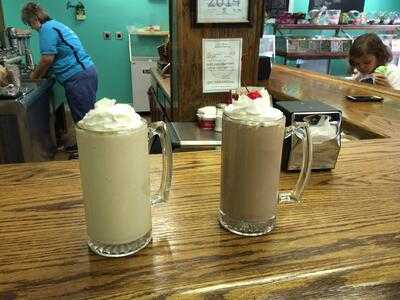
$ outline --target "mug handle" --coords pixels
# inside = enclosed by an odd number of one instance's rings
[[[294,189],[289,191],[281,192],[278,195],[278,203],[295,203],[300,202],[304,189],[309,180],[312,167],[313,155],[313,144],[308,123],[303,122],[299,122],[294,125],[285,128],[285,139],[295,134],[298,138],[302,140],[303,159],[300,174]]]
[[[157,193],[151,196],[151,203],[154,204],[168,201],[168,199],[171,185],[173,161],[172,156],[172,149],[170,136],[165,122],[159,121],[160,122],[149,123],[149,140],[155,136],[158,136],[160,139],[162,150],[163,157],[162,158],[162,164],[163,166],[161,183],[160,187]]]

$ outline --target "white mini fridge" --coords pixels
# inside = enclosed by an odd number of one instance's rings
[[[150,107],[147,92],[151,85],[151,81],[150,68],[157,68],[157,57],[133,57],[131,61],[131,74],[132,84],[133,106],[137,112],[150,112]]]

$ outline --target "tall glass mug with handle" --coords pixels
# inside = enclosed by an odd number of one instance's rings
[[[167,201],[171,184],[172,168],[172,152],[170,139],[164,122],[152,123],[148,125],[128,104],[116,104],[115,100],[103,99],[96,103],[95,109],[90,111],[76,126],[82,187],[85,209],[88,239],[88,245],[93,252],[102,256],[111,257],[120,257],[132,254],[142,249],[150,242],[152,232],[151,203],[155,203]],[[160,190],[157,195],[151,196],[150,189],[148,139],[156,135],[160,137],[163,154],[163,170]]]
[[[312,143],[307,123],[285,128],[285,117],[282,112],[270,106],[269,102],[262,98],[251,100],[243,95],[238,100],[226,108],[223,117],[222,145],[221,190],[219,221],[222,226],[232,232],[240,235],[255,236],[269,233],[274,227],[276,222],[277,206],[278,202],[300,202],[301,195],[310,175],[312,159]],[[303,166],[294,191],[278,192],[281,166],[281,157],[284,138],[291,136],[293,133],[303,140]]]

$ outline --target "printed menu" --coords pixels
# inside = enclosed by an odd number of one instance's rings
[[[239,88],[241,85],[241,70],[242,48],[242,38],[234,38],[232,39],[203,39],[203,93],[224,92]]]

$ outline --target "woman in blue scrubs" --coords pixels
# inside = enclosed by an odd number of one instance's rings
[[[98,81],[96,69],[92,60],[83,47],[79,38],[70,28],[59,22],[51,19],[44,9],[35,3],[29,2],[23,8],[21,14],[22,21],[27,25],[39,32],[39,38],[41,57],[40,62],[30,76],[32,80],[38,80],[47,74],[49,70],[53,71],[58,82],[64,87],[67,100],[70,107],[73,120],[76,122],[80,121],[90,109],[94,107],[98,85]]]

